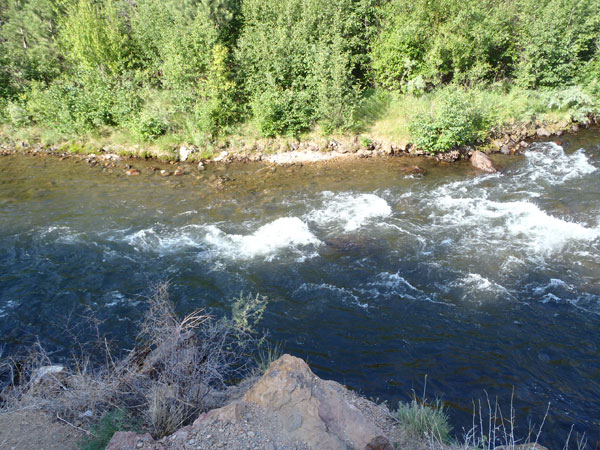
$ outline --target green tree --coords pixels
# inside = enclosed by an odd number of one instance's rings
[[[61,39],[65,46],[68,57],[78,68],[88,71],[100,71],[108,75],[117,75],[132,65],[133,44],[122,5],[115,0],[107,0],[101,3],[90,0],[79,0],[68,8],[67,15],[61,33]]]
[[[5,93],[18,91],[27,86],[30,81],[35,80],[48,82],[57,77],[63,69],[63,59],[58,47],[57,40],[60,26],[59,22],[64,10],[63,3],[59,1],[45,0],[3,0],[0,4],[0,57],[2,64],[0,71],[0,87]]]
[[[600,35],[600,0],[522,0],[519,4],[519,67],[518,82],[525,87],[554,86],[571,82],[586,62],[592,59],[597,49],[598,36]]]

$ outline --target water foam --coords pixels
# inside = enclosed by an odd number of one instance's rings
[[[533,203],[526,201],[499,202],[482,198],[453,198],[449,196],[437,198],[437,206],[444,213],[440,216],[432,215],[433,219],[445,225],[451,225],[469,229],[472,236],[478,234],[483,238],[494,240],[508,236],[513,238],[526,248],[535,253],[545,254],[563,249],[566,245],[572,242],[590,242],[600,237],[600,227],[587,227],[581,223],[567,221],[546,213]]]
[[[534,144],[525,154],[528,163],[520,175],[530,181],[536,181],[540,180],[553,184],[561,184],[566,182],[595,172],[597,168],[591,164],[582,148],[571,154],[566,154],[563,148],[555,143],[550,142]]]
[[[307,215],[307,219],[321,226],[328,226],[340,224],[345,232],[354,231],[360,228],[368,222],[376,218],[388,217],[392,214],[392,210],[389,204],[382,198],[374,194],[366,194],[354,195],[349,193],[335,194],[331,192],[324,192],[325,203],[323,208],[314,210]]]
[[[228,234],[213,225],[208,226],[205,242],[212,247],[218,250],[220,254],[234,258],[249,259],[259,256],[266,256],[268,260],[273,258],[275,254],[283,250],[291,250],[298,253],[302,247],[317,246],[322,243],[309,229],[306,223],[297,217],[283,217],[262,226],[253,233],[248,235]]]
[[[132,234],[125,236],[125,241],[139,250],[148,251],[156,251],[160,253],[169,253],[192,247],[198,247],[201,243],[199,232],[203,227],[195,225],[188,225],[176,230],[169,230],[162,226],[158,226],[140,230]]]

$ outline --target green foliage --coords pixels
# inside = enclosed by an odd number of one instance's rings
[[[21,90],[34,80],[47,82],[57,77],[63,68],[62,59],[57,42],[61,17],[64,13],[63,2],[48,0],[13,0],[0,3],[0,97],[15,93]]]
[[[107,0],[100,3],[93,0],[80,0],[68,9],[61,33],[61,39],[65,46],[67,57],[84,70],[89,71],[99,70],[108,75],[115,75],[127,68],[131,62],[132,43],[127,29],[126,18],[121,4],[114,0]]]
[[[401,0],[389,3],[380,10],[382,25],[380,34],[373,44],[372,57],[376,81],[386,88],[406,90],[406,85],[417,78],[422,85],[425,79],[434,85],[452,80],[468,84],[499,79],[511,75],[515,55],[515,23],[510,13],[514,8],[511,1],[483,0],[458,1],[454,0]]]
[[[135,84],[111,80],[94,74],[81,74],[78,81],[57,80],[47,87],[40,83],[34,83],[29,92],[24,95],[23,107],[28,111],[32,119],[36,123],[58,131],[69,133],[78,133],[104,126],[116,126],[122,124],[139,110],[141,103],[140,94],[135,88]]]
[[[228,49],[221,44],[217,44],[213,49],[212,54],[212,62],[208,71],[207,77],[202,83],[200,88],[203,97],[197,106],[196,112],[200,128],[207,133],[212,136],[216,135],[235,119],[237,111],[237,106],[235,100],[237,87],[229,71]]]
[[[147,112],[143,112],[139,117],[132,121],[130,128],[139,138],[145,141],[150,142],[165,134],[168,129],[168,125],[167,121],[157,115],[153,115]]]
[[[347,126],[357,99],[357,87],[361,85],[368,45],[365,26],[368,22],[373,2],[338,0],[285,0],[275,3],[265,0],[245,0],[242,5],[244,27],[239,38],[236,56],[244,75],[245,88],[252,103],[252,109],[261,131],[266,136],[277,134],[294,134],[320,121],[327,130]]]
[[[488,121],[482,109],[473,102],[473,97],[463,92],[459,89],[447,90],[440,96],[439,101],[432,110],[415,117],[410,125],[410,130],[416,146],[429,153],[435,153],[444,152],[463,145],[473,144],[483,137],[488,125]]]
[[[238,298],[234,300],[232,307],[232,316],[231,320],[237,332],[244,334],[246,333],[251,334],[256,331],[256,327],[262,318],[268,302],[266,297],[257,295],[255,296],[249,295],[245,298],[241,293]]]
[[[91,435],[82,440],[79,446],[80,450],[101,450],[105,449],[115,432],[120,431],[135,431],[139,432],[141,427],[140,421],[133,418],[130,415],[125,409],[114,409],[103,416],[99,422],[91,427]]]
[[[27,126],[31,124],[32,118],[29,112],[22,105],[22,104],[16,101],[7,102],[6,109],[6,115],[11,124],[17,127],[22,127]]]
[[[556,86],[566,83],[575,78],[585,62],[592,58],[597,49],[600,32],[600,0],[522,0],[519,4],[519,13],[518,18],[520,25],[518,46],[519,52],[518,82],[525,87]]]
[[[583,120],[589,113],[597,112],[600,108],[600,100],[597,96],[595,99],[592,93],[587,92],[578,86],[572,86],[562,89],[555,89],[544,93],[544,99],[548,110],[569,111],[573,119],[578,120]]]
[[[410,81],[420,77],[434,85],[451,81],[469,85],[481,82],[492,82],[508,78],[516,78],[523,87],[554,86],[574,80],[582,66],[596,54],[600,32],[600,0],[483,0],[398,0],[387,4],[380,9],[381,31],[372,48],[373,67],[376,81],[385,88],[405,90]]]
[[[285,90],[277,92],[276,87],[272,87],[267,89],[263,92],[255,96],[252,102],[252,112],[258,129],[264,137],[273,137],[279,135],[284,135],[295,136],[301,132],[306,130],[311,127],[314,116],[313,102],[309,92],[305,91],[296,91],[292,89]]]
[[[503,123],[509,114],[499,107],[512,109],[520,118],[551,111],[579,118],[598,110],[600,87],[600,0],[278,0],[19,0],[0,0],[0,122],[20,127],[36,125],[53,134],[101,132],[106,127],[126,129],[147,142],[169,132],[174,136],[159,141],[189,139],[195,143],[209,144],[217,138],[240,129],[239,122],[249,120],[264,137],[293,136],[316,128],[327,134],[350,130],[361,133],[374,121],[385,121],[385,134],[407,140],[412,134],[427,151],[436,152],[478,140],[483,122]],[[465,113],[451,105],[459,100],[437,101],[446,95],[445,86],[467,89],[491,100],[495,107],[476,108],[469,104]],[[381,117],[399,95],[404,94],[405,117],[412,116],[412,111],[433,102],[434,111],[416,119],[409,134],[409,121]],[[451,115],[443,120],[443,109]],[[442,126],[451,128],[442,134]]]
[[[409,403],[404,403],[400,402],[396,410],[392,412],[393,417],[401,423],[407,431],[418,437],[425,437],[439,443],[446,443],[449,441],[451,428],[448,421],[448,417],[444,407],[438,399],[433,405],[427,405],[423,402],[414,399]]]

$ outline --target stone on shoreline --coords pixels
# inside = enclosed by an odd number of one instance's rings
[[[470,159],[471,165],[475,168],[484,172],[489,173],[494,173],[497,171],[493,165],[493,164],[489,157],[483,153],[479,151],[474,151]]]

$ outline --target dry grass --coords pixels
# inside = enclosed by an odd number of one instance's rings
[[[176,315],[168,294],[168,283],[155,286],[138,338],[139,345],[123,358],[114,359],[109,343],[98,335],[95,352],[102,348],[104,364],[96,365],[91,363],[91,355],[84,346],[78,356],[66,367],[53,366],[51,358],[40,344],[36,344],[24,358],[3,359],[0,371],[8,382],[0,393],[0,407],[5,410],[28,408],[42,409],[74,427],[86,429],[109,411],[123,409],[142,419],[146,427],[155,437],[162,437],[191,422],[202,411],[218,406],[223,400],[219,394],[231,380],[240,378],[249,371],[252,360],[248,355],[263,341],[254,334],[254,327],[261,318],[267,302],[261,297],[240,297],[234,303],[233,317],[217,320],[200,309],[180,319]]]

